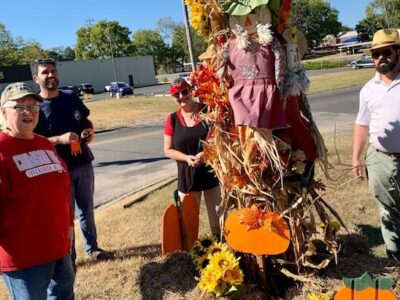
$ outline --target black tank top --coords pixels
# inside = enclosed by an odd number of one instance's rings
[[[179,120],[177,113],[171,114],[171,125],[173,129],[173,135],[172,137],[174,149],[189,155],[195,155],[203,150],[202,143],[206,138],[208,133],[209,128],[207,124],[203,121],[192,127],[183,126]],[[178,173],[178,189],[180,192],[187,193],[191,191],[201,191],[210,189],[216,187],[218,184],[218,180],[210,167],[203,164],[195,168],[191,167],[185,162],[177,161]]]

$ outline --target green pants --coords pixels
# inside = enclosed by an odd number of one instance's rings
[[[380,211],[381,221],[381,229],[388,253],[393,254],[394,257],[400,258],[400,177],[400,157],[391,157],[379,152],[372,146],[370,146],[367,152],[366,161],[369,183],[369,188],[378,202]]]

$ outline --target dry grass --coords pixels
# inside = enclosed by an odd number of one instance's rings
[[[349,69],[344,69],[344,71],[319,75],[314,75],[309,77],[311,84],[309,94],[318,93],[323,92],[352,87],[360,87],[365,84],[368,80],[372,78],[375,71],[372,67],[371,69],[363,69],[354,71]]]
[[[119,99],[108,99],[97,101],[87,102],[86,104],[91,111],[91,120],[93,121],[96,130],[101,130],[112,129],[164,121],[168,114],[176,110],[176,106],[171,97],[157,97],[135,96],[133,97],[126,97]]]
[[[124,209],[123,204],[127,203],[130,199],[106,207],[96,212],[99,240],[100,246],[117,252],[116,260],[105,262],[96,262],[83,255],[80,234],[77,229],[78,269],[76,281],[76,299],[199,299],[200,295],[197,289],[192,268],[187,254],[181,253],[166,258],[160,256],[160,222],[163,211],[168,204],[172,203],[171,197],[175,183],[151,194],[143,201]],[[310,292],[319,293],[336,291],[341,285],[342,276],[357,277],[366,271],[375,276],[390,276],[400,285],[398,268],[385,258],[384,248],[379,229],[379,218],[376,204],[369,194],[365,182],[351,181],[350,169],[351,137],[342,137],[335,140],[341,160],[337,161],[332,139],[327,141],[335,168],[331,173],[333,178],[341,178],[336,181],[327,182],[328,188],[324,198],[339,212],[348,228],[349,232],[340,230],[341,249],[338,266],[332,265],[327,269],[315,274],[314,282],[292,287],[288,291],[286,299],[297,300],[305,300]],[[201,215],[201,232],[206,233],[209,229],[203,204]],[[254,291],[245,299],[262,299],[259,292]],[[6,298],[6,293],[3,285],[0,285],[0,298]]]

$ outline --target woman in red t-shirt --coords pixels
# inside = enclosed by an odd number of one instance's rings
[[[1,95],[1,112],[5,122],[5,129],[0,134],[0,272],[13,299],[44,299],[48,298],[67,299],[74,299],[73,285],[75,276],[70,256],[71,240],[73,229],[73,216],[71,204],[70,183],[67,167],[58,155],[54,147],[45,137],[32,133],[38,122],[41,98],[30,87],[23,83],[14,83],[7,86]]]
[[[172,84],[170,90],[171,95],[178,106],[178,110],[174,113],[170,114],[167,118],[164,130],[164,152],[166,156],[177,161],[178,173],[178,191],[181,197],[190,192],[195,192],[199,206],[202,192],[203,194],[207,209],[211,230],[213,234],[220,235],[219,215],[218,210],[221,199],[219,182],[211,168],[204,163],[204,155],[202,143],[207,137],[209,129],[208,124],[201,119],[201,112],[205,105],[193,101],[191,93],[191,86],[182,78],[178,78]]]

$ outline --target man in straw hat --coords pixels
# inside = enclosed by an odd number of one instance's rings
[[[400,142],[400,67],[399,59],[400,53],[400,40],[398,31],[394,29],[383,29],[375,33],[371,48],[363,51],[367,54],[372,56],[376,70],[375,76],[363,88],[360,93],[360,105],[354,129],[354,138],[352,162],[354,176],[363,178],[360,158],[368,136],[370,144],[366,157],[366,164],[370,190],[378,201],[381,218],[381,228],[387,251],[387,256],[400,262]]]

